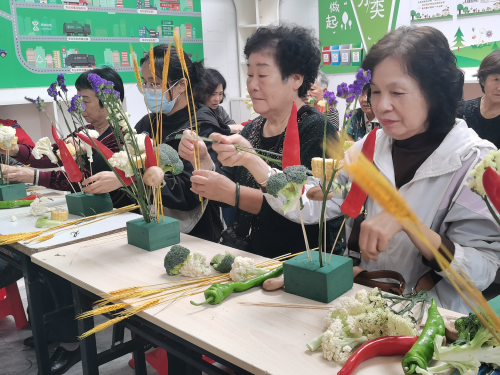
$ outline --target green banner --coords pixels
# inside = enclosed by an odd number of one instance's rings
[[[328,74],[356,72],[360,67],[363,59],[370,47],[390,30],[394,29],[400,0],[344,0],[340,1],[324,0],[319,0],[319,31],[322,50],[322,71]]]
[[[382,38],[389,30],[390,32],[393,22],[393,17],[397,16],[397,9],[395,9],[397,0],[350,0],[355,11],[356,19],[360,30],[365,51],[368,51],[372,45]]]

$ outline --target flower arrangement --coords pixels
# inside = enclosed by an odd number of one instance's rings
[[[467,184],[470,189],[481,197],[485,202],[489,210],[496,222],[500,225],[500,219],[497,212],[500,211],[500,151],[492,151],[494,150],[488,152],[488,153],[481,162],[476,165],[469,175],[472,179]]]
[[[336,193],[350,187],[341,185],[335,181],[335,177],[342,167],[341,162],[344,158],[345,151],[353,144],[347,140],[347,131],[351,122],[354,108],[356,108],[358,100],[362,93],[364,85],[370,82],[372,73],[368,70],[359,69],[356,75],[356,79],[352,84],[342,83],[338,85],[336,94],[327,90],[324,94],[324,103],[319,102],[316,104],[324,106],[326,112],[330,110],[337,111],[338,99],[344,99],[346,103],[346,107],[339,141],[327,139],[327,118],[325,115],[325,121],[323,142],[322,171],[314,176],[322,179],[320,184],[323,194],[323,198],[320,218],[325,218],[326,202],[328,198],[328,194],[332,191]],[[318,240],[319,248],[319,262],[321,268],[326,260],[326,240],[323,242],[323,235],[325,228],[325,220],[319,219],[320,227]],[[331,171],[327,171],[327,151],[334,160]],[[339,237],[338,235],[330,254],[329,262],[330,261],[337,241]],[[341,231],[348,216],[346,216],[339,231]]]

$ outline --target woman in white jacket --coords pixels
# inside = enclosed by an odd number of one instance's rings
[[[465,185],[469,172],[494,145],[480,138],[464,121],[454,119],[463,88],[463,74],[458,68],[445,36],[438,30],[428,27],[402,27],[388,34],[373,46],[363,62],[363,69],[372,71],[371,91],[369,95],[372,107],[383,128],[377,131],[373,161],[382,174],[396,187],[421,220],[421,229],[435,247],[443,243],[453,255],[452,267],[459,266],[481,291],[486,289],[493,281],[500,265],[500,229],[491,216],[484,202]],[[346,228],[349,245],[358,241],[362,256],[360,266],[367,271],[392,270],[401,273],[407,282],[405,293],[411,292],[421,277],[428,275],[432,281],[430,293],[442,307],[467,314],[469,308],[443,274],[429,249],[410,234],[406,233],[400,224],[368,197],[365,206],[367,215],[359,231],[351,235],[353,220],[348,220]],[[258,181],[263,181],[268,174],[268,167],[257,158],[245,153],[236,153],[232,144],[243,142],[236,136],[226,137],[211,135],[227,145],[219,145],[217,151],[223,165],[245,165]],[[319,215],[317,203],[309,201],[304,193],[302,216],[306,223],[317,223]],[[327,204],[327,219],[341,216],[340,207],[346,195],[333,197]],[[275,198],[266,193],[267,202],[277,211],[284,215],[281,209],[283,197]],[[298,209],[285,215],[290,220],[300,222]],[[341,185],[350,182],[347,175],[341,172],[338,178]],[[306,186],[306,190],[318,185],[319,181],[311,177]],[[352,154],[361,149],[367,137],[356,143]]]

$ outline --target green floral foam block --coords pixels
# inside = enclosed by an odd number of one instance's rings
[[[96,215],[113,210],[113,206],[111,198],[108,193],[102,194],[84,194],[80,192],[79,193],[66,195],[66,200],[69,214],[86,217]]]
[[[284,265],[284,277],[285,291],[289,293],[313,300],[325,303],[329,303],[351,289],[353,285],[353,263],[351,258],[333,255],[329,264],[323,261],[323,268],[319,264],[319,255],[317,251],[311,251],[312,261],[309,260],[306,252],[285,262]],[[327,261],[331,255],[327,253]]]
[[[0,184],[0,201],[11,201],[27,197],[26,189],[26,185],[23,183],[11,183],[7,184]]]
[[[143,217],[127,222],[127,235],[129,244],[148,251],[152,251],[171,246],[180,243],[180,228],[178,220],[167,217],[164,217],[164,221],[146,223]]]

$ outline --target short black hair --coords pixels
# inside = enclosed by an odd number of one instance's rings
[[[213,95],[219,85],[222,85],[223,91],[223,95],[222,100],[219,102],[222,103],[226,96],[225,95],[226,85],[227,87],[226,81],[220,72],[214,69],[210,68],[205,68],[204,74],[200,83],[196,87],[194,91],[194,97],[195,101],[200,103],[205,104],[209,97]]]
[[[251,36],[247,40],[244,50],[245,58],[248,60],[251,54],[266,51],[270,52],[274,58],[281,72],[282,78],[284,81],[293,74],[301,74],[304,78],[303,83],[298,91],[298,97],[305,97],[316,79],[321,61],[321,56],[319,40],[315,37],[313,29],[290,24],[281,24],[283,25],[261,27]]]
[[[103,68],[98,68],[86,71],[79,76],[75,83],[76,90],[89,89],[93,90],[91,83],[88,78],[88,74],[95,74],[104,79],[113,83],[115,91],[119,92],[121,103],[124,99],[124,87],[123,82],[119,74],[113,69],[109,67],[105,67]],[[104,107],[102,102],[99,99],[100,107],[102,108]]]
[[[474,76],[478,78],[481,88],[484,94],[484,83],[488,76],[492,74],[500,74],[500,49],[497,49],[484,58],[481,63],[477,73]]]
[[[454,126],[458,106],[463,96],[464,74],[457,66],[456,58],[450,49],[448,40],[440,30],[428,26],[418,27],[403,26],[388,33],[384,37],[371,47],[362,64],[363,70],[371,70],[372,76],[376,66],[388,57],[400,58],[404,70],[419,83],[421,89],[430,106],[427,119],[429,126],[429,134],[444,137]],[[368,92],[369,98],[372,92]]]
[[[187,53],[184,50],[184,58],[189,75],[190,82],[194,91],[195,86],[200,83],[204,72],[203,62],[193,62]],[[168,82],[176,82],[184,77],[181,63],[177,51],[176,47],[172,45],[171,49],[168,73]],[[155,76],[161,81],[164,64],[164,59],[168,49],[168,44],[161,44],[153,47],[153,53],[155,64]],[[149,52],[139,61],[141,66],[150,59]],[[193,95],[188,85],[187,90],[188,95]]]

